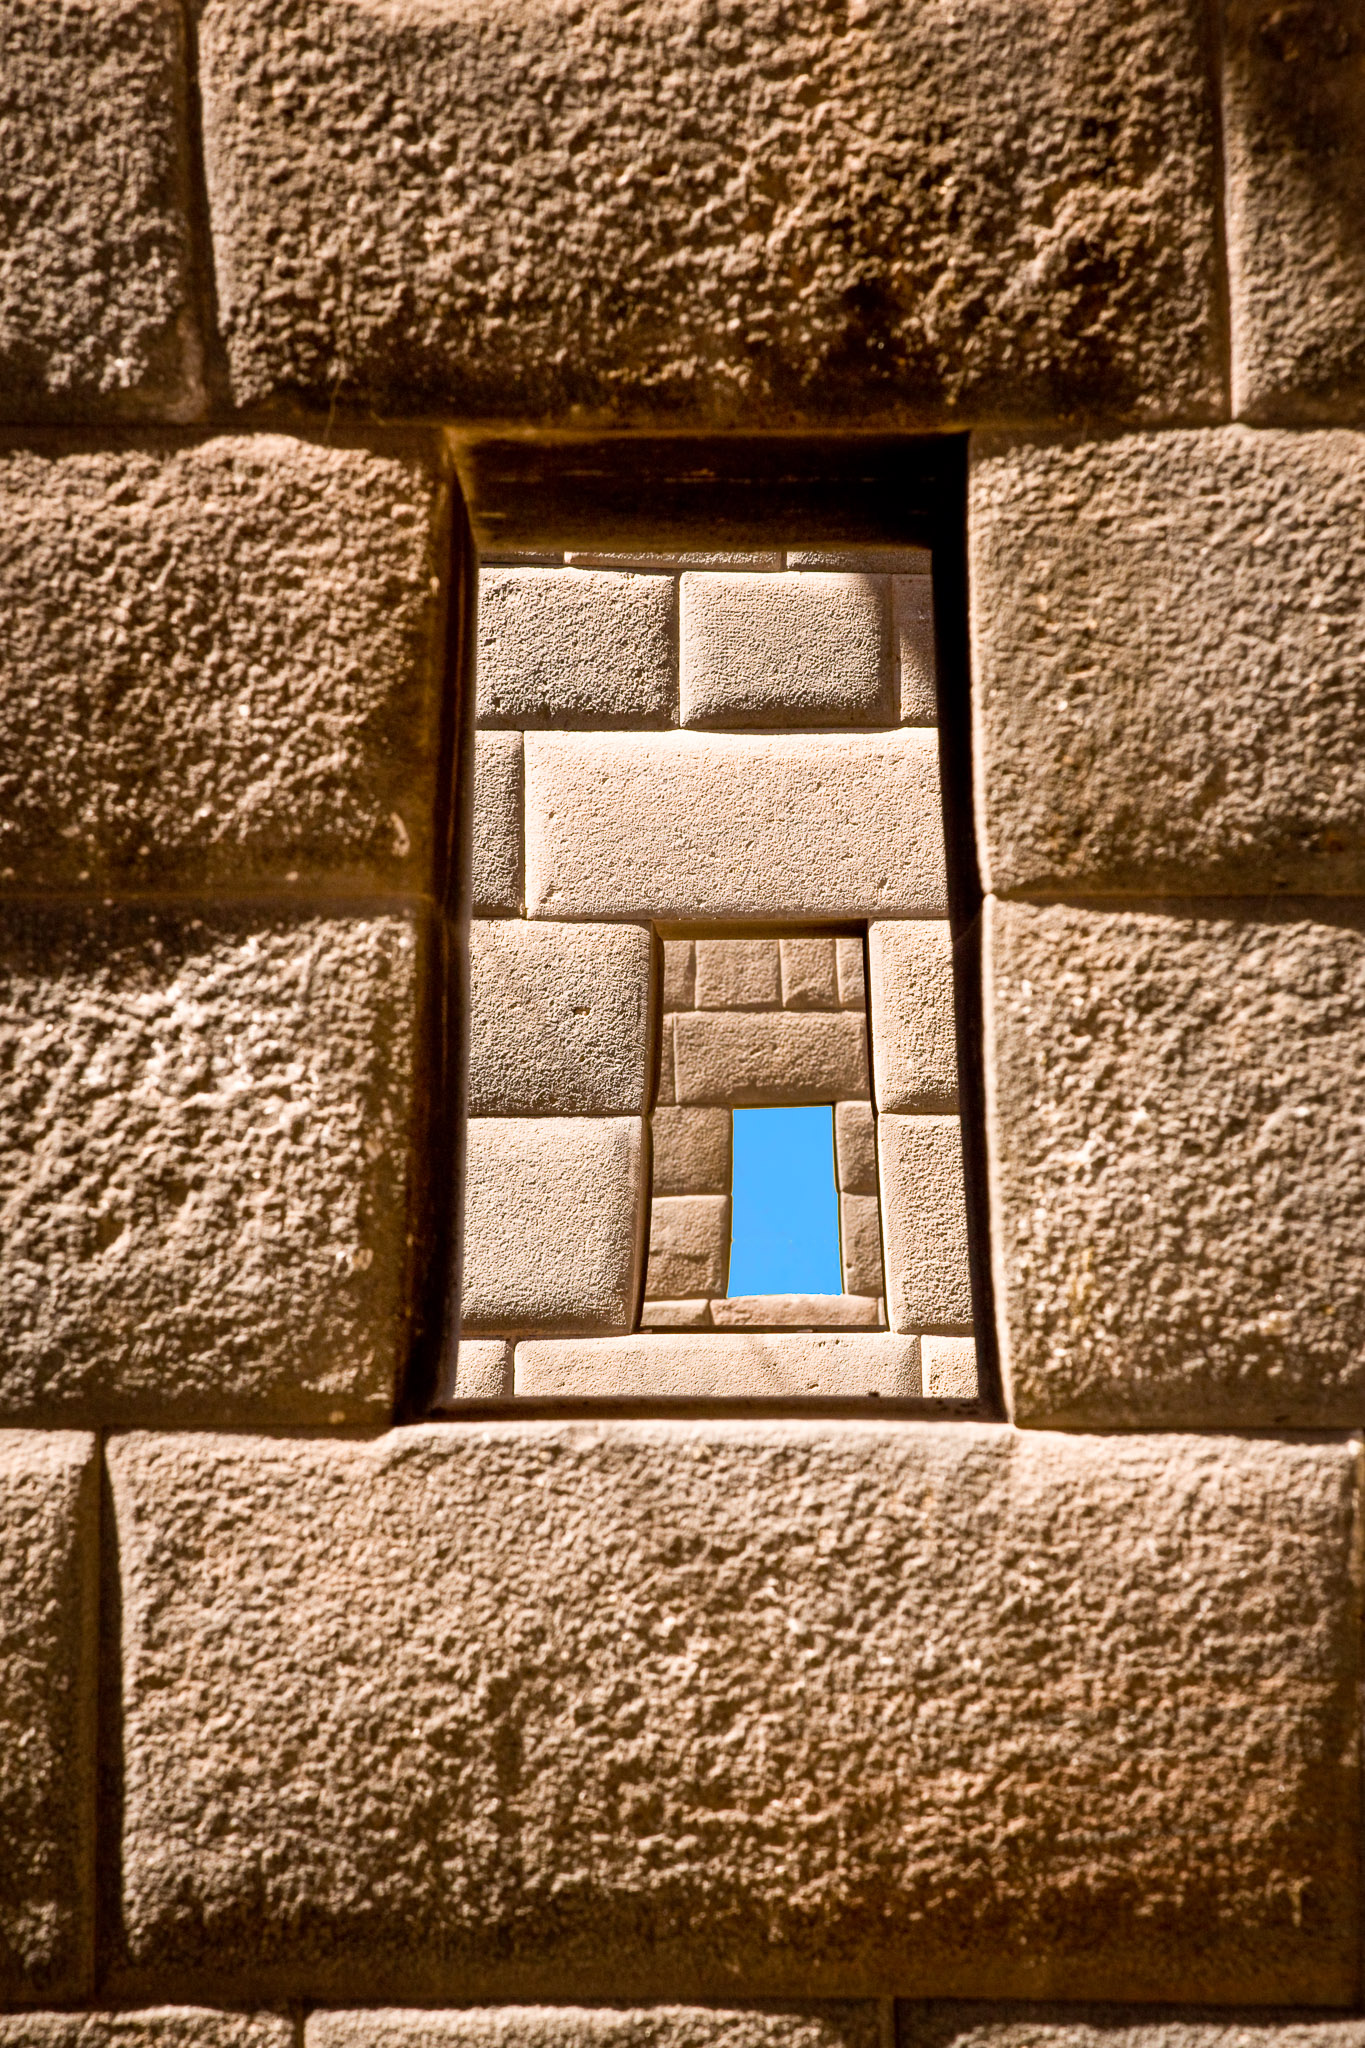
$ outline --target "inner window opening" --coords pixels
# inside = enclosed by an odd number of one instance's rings
[[[837,1185],[835,1176],[833,1105],[741,1108],[734,1110],[731,1227],[727,1298],[776,1295],[837,1296],[842,1292]]]

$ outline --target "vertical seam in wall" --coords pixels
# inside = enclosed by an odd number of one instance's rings
[[[122,1954],[122,1923],[123,1730],[121,1651],[121,1576],[112,1491],[106,1456],[108,1431],[97,1431],[97,1592],[95,1626],[95,1777],[96,1805],[93,1848],[93,1896],[92,1900],[93,1994],[99,1996],[110,1967]]]
[[[231,374],[220,327],[210,208],[204,151],[203,114],[200,80],[197,0],[181,0],[182,35],[184,40],[187,191],[191,273],[202,354],[202,376],[209,415],[232,410]]]
[[[1236,377],[1233,342],[1231,267],[1228,225],[1228,191],[1224,111],[1225,0],[1205,0],[1203,19],[1206,64],[1209,82],[1214,166],[1214,222],[1215,316],[1219,325],[1218,342],[1224,389],[1223,417],[1228,420],[1237,418]]]

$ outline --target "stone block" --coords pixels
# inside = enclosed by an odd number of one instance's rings
[[[471,909],[476,916],[519,912],[523,902],[522,816],[523,810],[523,746],[520,732],[479,731],[474,738],[474,767],[471,811]]]
[[[836,957],[840,1004],[845,1009],[866,1010],[866,989],[863,939],[857,937],[843,936],[836,939]]]
[[[1365,1420],[1365,1278],[1359,1254],[1360,1078],[1365,1066],[1365,923],[1360,910],[1317,903],[1206,903],[1114,908],[995,906],[988,922],[988,1075],[994,1253],[1002,1352],[1018,1419],[1066,1418],[1069,1426],[1202,1428],[1351,1426]]]
[[[889,592],[884,577],[812,573],[803,575],[683,574],[680,599],[680,721],[690,728],[888,725],[891,671]]]
[[[745,922],[878,916],[944,916],[947,904],[936,734],[909,729],[876,735],[530,734],[526,741],[528,906],[533,917],[628,917]]]
[[[736,1419],[411,1427],[378,1439],[123,1435],[108,1450],[122,1587],[121,1915],[128,1956],[115,1981],[195,1979],[201,1996],[349,2000],[621,2002],[831,1995],[1041,1995],[1323,2006],[1354,2000],[1358,1918],[1356,1738],[1358,1458],[1350,1443],[1218,1436],[1055,1435],[970,1423]]]
[[[502,1339],[461,1339],[455,1344],[446,1382],[441,1391],[441,1402],[500,1399],[512,1394],[512,1346]]]
[[[673,1106],[676,1102],[674,1035],[674,1017],[665,1013],[660,1023],[660,1045],[655,1100],[656,1106]]]
[[[524,727],[567,725],[645,727],[676,724],[676,582],[672,577],[600,571],[508,567],[480,570],[476,701],[479,724]]]
[[[837,1184],[841,1192],[850,1194],[875,1195],[878,1191],[876,1156],[876,1127],[871,1105],[865,1101],[837,1102],[834,1107],[834,1134]]]
[[[692,940],[665,939],[663,943],[664,960],[663,1005],[665,1012],[694,1007],[696,973],[695,948]]]
[[[287,2018],[271,2013],[225,2011],[187,2005],[124,2010],[68,2012],[30,2012],[0,2016],[0,2048],[293,2048],[296,2030]]]
[[[836,940],[830,937],[783,938],[779,941],[783,1008],[797,1010],[834,1010],[840,1007],[837,967]]]
[[[640,1115],[646,1110],[650,1073],[652,939],[646,928],[617,925],[531,924],[522,920],[473,921],[470,928],[469,1059],[468,1096],[470,1115]]]
[[[424,461],[325,447],[278,435],[218,438],[191,447],[70,452],[25,447],[0,452],[0,609],[7,623],[0,655],[0,890],[177,889],[205,886],[414,890],[431,888],[442,686],[441,577],[444,489]]]
[[[930,575],[896,576],[892,583],[892,611],[900,720],[907,725],[933,725],[938,721],[937,668],[932,581]]]
[[[931,1398],[947,1398],[961,1400],[977,1400],[979,1393],[975,1340],[969,1337],[925,1335],[920,1340],[924,1396]]]
[[[640,1328],[646,1330],[705,1329],[711,1326],[710,1303],[708,1299],[690,1299],[675,1301],[655,1301],[645,1297],[640,1316]]]
[[[728,1195],[690,1195],[654,1198],[652,1205],[645,1294],[659,1298],[708,1297],[725,1291],[730,1249],[730,1201]]]
[[[416,1291],[426,1240],[426,1186],[418,1146],[429,1119],[430,928],[422,913],[333,916],[251,907],[38,909],[9,905],[0,914],[0,1321],[0,1417],[16,1421],[312,1424],[387,1420],[412,1341]]]
[[[467,1124],[461,1309],[463,1325],[472,1332],[503,1329],[612,1330],[630,1328],[639,1291],[644,1213],[644,1151],[641,1119],[629,1117],[471,1118]]]
[[[681,1012],[674,1019],[676,1093],[681,1104],[743,1105],[821,1103],[867,1094],[866,1032],[862,1017],[852,1013],[779,1012],[766,1014]]]
[[[695,942],[695,1007],[704,1010],[775,1010],[781,1008],[782,998],[779,941],[767,937],[756,939],[701,939]]]
[[[562,558],[569,566],[671,573],[692,570],[780,571],[785,565],[781,550],[737,551],[688,551],[669,553],[644,551],[598,552],[568,550]]]
[[[839,1226],[843,1285],[847,1295],[879,1297],[884,1290],[879,1204],[876,1196],[842,1194],[839,1199]]]
[[[878,2007],[870,2001],[811,2006],[779,2012],[671,2004],[633,2009],[560,2006],[512,2006],[446,2011],[404,2009],[316,2012],[305,2023],[303,2048],[887,2048],[878,2029]]]
[[[644,21],[624,0],[532,17],[506,0],[478,8],[355,7],[340,0],[209,0],[199,35],[205,151],[219,303],[237,403],[283,400],[576,426],[937,426],[996,418],[1206,418],[1223,403],[1216,215],[1219,167],[1204,14],[1191,0],[1020,9],[1016,0],[972,0],[957,13],[892,9],[860,22],[760,5],[720,34],[698,35],[692,5],[672,0]],[[389,149],[355,110],[393,102]]]
[[[868,927],[868,956],[870,971],[873,1080],[879,1111],[954,1113],[959,1106],[951,933],[945,920],[875,922]]]
[[[711,1302],[711,1321],[714,1328],[730,1330],[790,1330],[819,1331],[839,1329],[876,1329],[884,1322],[880,1298],[855,1295],[776,1294],[757,1296],[731,1296]]]
[[[887,1304],[892,1330],[962,1330],[973,1321],[960,1129],[957,1117],[881,1115],[878,1119],[879,1154]]]
[[[786,565],[789,570],[839,571],[867,575],[929,575],[932,563],[931,551],[917,546],[889,547],[872,546],[823,550],[793,549],[786,552]]]
[[[94,1437],[74,1432],[0,1431],[0,1724],[7,1730],[0,1761],[0,1999],[81,1999],[92,1990],[94,1961],[96,1635],[98,1623],[98,1453]]]
[[[0,259],[0,417],[8,419],[195,419],[203,409],[190,237],[184,17],[172,0],[5,0],[0,19],[4,66],[0,87],[0,180],[6,196],[5,247]]]
[[[731,1185],[731,1115],[726,1108],[657,1108],[651,1123],[653,1164],[652,1183],[655,1196],[728,1193]]]
[[[919,1344],[916,1338],[806,1330],[800,1334],[771,1330],[767,1334],[751,1327],[742,1334],[651,1335],[573,1342],[525,1342],[516,1346],[517,1393],[544,1397],[681,1398],[700,1399],[913,1398],[920,1394]],[[723,1327],[718,1312],[729,1304],[716,1300],[710,1305],[717,1332]]]
[[[1147,2007],[995,2004],[929,2001],[903,2006],[898,2015],[897,2048],[1361,2048],[1365,2025],[1355,2016],[1273,2012],[1244,2008],[1212,2013],[1194,2010],[1155,2012]]]
[[[1365,757],[1357,742],[1365,715],[1365,436],[1346,432],[1302,434],[1235,428],[1043,445],[985,443],[972,464],[970,527],[979,818],[989,890],[1080,894],[1365,893]]]

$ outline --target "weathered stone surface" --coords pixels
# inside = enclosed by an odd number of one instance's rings
[[[6,0],[0,12],[0,183],[5,195],[5,235],[0,257],[0,418],[156,417],[189,420],[201,412],[200,353],[190,273],[184,26],[173,0]]]
[[[784,566],[784,558],[781,550],[739,551],[689,551],[665,553],[648,551],[600,552],[568,550],[563,558],[567,565],[590,568],[628,569],[668,573],[692,569],[709,570],[780,571]]]
[[[656,1106],[673,1106],[676,1102],[676,1095],[673,1017],[666,1013],[660,1022],[660,1044],[655,1099]]]
[[[267,2013],[223,2011],[185,2005],[111,2011],[63,2012],[30,2011],[22,2014],[0,2015],[0,2048],[292,2048],[295,2031],[287,2018]]]
[[[469,1107],[471,1115],[639,1115],[646,1109],[650,1072],[652,940],[646,928],[615,925],[530,924],[522,920],[474,921],[470,926]]]
[[[898,2048],[1359,2048],[1365,2028],[1357,2017],[1270,2013],[1254,2009],[1233,2010],[1220,2014],[1197,2011],[1160,2011],[1142,2007],[1055,2005],[1011,2006],[1007,2004],[936,2002],[903,2005],[898,2015]]]
[[[1357,1915],[1355,1745],[1357,1460],[1348,1443],[1050,1435],[978,1425],[734,1421],[415,1427],[373,1442],[196,1435],[116,1438],[109,1451],[123,1591],[123,1918],[133,1969],[257,1996],[605,2000],[871,1992],[1096,1997],[1329,2004],[1354,1998]]]
[[[527,734],[527,902],[533,916],[753,920],[947,915],[936,734],[909,729],[876,735]]]
[[[879,1298],[853,1295],[770,1294],[750,1296],[730,1296],[711,1301],[711,1321],[714,1328],[726,1330],[794,1330],[877,1329],[883,1320]]]
[[[875,1195],[878,1191],[875,1122],[870,1102],[836,1102],[834,1109],[836,1171],[839,1191],[852,1194]]]
[[[512,1346],[504,1340],[460,1338],[454,1345],[446,1384],[441,1388],[441,1402],[506,1398],[512,1391]]]
[[[931,576],[923,575],[894,577],[892,585],[892,613],[898,687],[899,717],[906,724],[934,724],[937,720],[936,647]]]
[[[672,1299],[709,1296],[724,1293],[729,1262],[730,1240],[730,1201],[727,1195],[656,1196],[652,1203],[646,1285],[647,1296]]]
[[[14,448],[0,456],[0,883],[33,889],[269,884],[420,889],[430,887],[441,687],[439,572],[443,490],[426,463],[264,435],[220,438],[190,448],[69,453]]]
[[[481,724],[521,727],[565,725],[650,727],[677,723],[676,650],[677,583],[673,577],[564,569],[486,568],[480,572],[477,665],[477,714]]]
[[[866,575],[928,575],[931,569],[932,557],[929,550],[918,546],[888,547],[869,546],[843,549],[793,549],[786,552],[786,567],[791,570],[841,571]]]
[[[768,937],[755,939],[701,939],[695,942],[695,1007],[706,1010],[728,1010],[737,1009],[776,1010],[782,1006],[780,942]]]
[[[860,938],[841,936],[836,941],[836,956],[841,1007],[847,1009],[866,1010],[866,985],[863,942]]]
[[[0,924],[0,1417],[23,1421],[232,1423],[386,1419],[409,1347],[426,1200],[415,1145],[428,1115],[424,1008],[429,980],[427,923],[415,912],[339,917],[244,908],[39,910],[6,905]]]
[[[832,2004],[778,2012],[667,2004],[632,2009],[561,2006],[504,2006],[456,2011],[398,2009],[313,2013],[305,2023],[304,2048],[885,2048],[878,2027],[878,2008],[873,2002]]]
[[[783,1008],[792,1009],[834,1010],[840,1007],[837,967],[836,940],[826,936],[782,938],[779,943]]]
[[[874,1196],[842,1194],[839,1199],[839,1224],[843,1286],[847,1294],[877,1297],[883,1293],[883,1266],[878,1199]]]
[[[644,1330],[705,1329],[711,1326],[710,1301],[702,1298],[670,1301],[652,1300],[646,1296],[640,1315],[640,1328]]]
[[[95,1707],[98,1562],[98,1454],[94,1438],[77,1432],[0,1431],[0,1724],[5,1730],[0,1756],[0,1998],[80,1998],[90,1992],[93,1975],[95,1812]]]
[[[801,575],[683,574],[680,599],[680,721],[685,726],[698,728],[888,725],[891,666],[889,591],[884,577],[814,573]]]
[[[868,934],[874,1091],[879,1111],[952,1113],[959,1107],[951,934],[946,919],[871,923]]]
[[[474,765],[471,812],[471,909],[476,916],[502,912],[514,915],[521,907],[523,894],[522,827],[523,797],[523,767],[522,740],[520,732],[480,731],[474,736]]]
[[[1015,1415],[1034,1423],[1064,1416],[1075,1425],[1237,1426],[1357,1423],[1365,1418],[1365,1279],[1359,1254],[1360,1187],[1365,1164],[1360,1108],[1365,1055],[1365,919],[1323,901],[1296,904],[1178,903],[1124,910],[994,905],[988,941],[993,1240],[1003,1351]]]
[[[694,1003],[696,970],[694,941],[688,940],[666,939],[663,944],[664,957],[663,1006],[666,1011],[692,1007]]]
[[[931,1398],[977,1399],[979,1392],[975,1342],[973,1338],[925,1334],[920,1340],[924,1396]]]
[[[762,1012],[680,1012],[673,1020],[676,1095],[680,1104],[739,1105],[826,1102],[867,1094],[866,1025],[858,1013]]]
[[[975,458],[970,486],[978,770],[988,887],[998,892],[1261,894],[1277,890],[1365,892],[1365,758],[1358,743],[1365,712],[1365,436],[1344,432],[1307,435],[1233,428],[1044,446],[987,442]]]
[[[1207,417],[1221,400],[1214,217],[1217,176],[1204,19],[1192,0],[1148,0],[1142,8],[979,0],[960,10],[872,5],[865,15],[785,12],[772,0],[702,25],[684,0],[639,13],[620,0],[531,17],[507,0],[458,9],[406,0],[383,9],[328,0],[210,0],[200,30],[206,158],[220,304],[238,400],[295,397],[509,418],[717,424],[887,419],[905,423],[1064,416]]]
[[[729,1192],[731,1172],[731,1116],[726,1108],[657,1108],[652,1119],[652,1184],[655,1196]]]
[[[471,1118],[467,1124],[461,1319],[471,1331],[494,1329],[612,1330],[629,1328],[634,1312],[643,1247],[644,1183],[642,1121],[634,1117]]]
[[[653,1335],[585,1341],[519,1343],[516,1353],[517,1392],[524,1395],[635,1398],[809,1398],[914,1397],[920,1393],[919,1342],[914,1338],[808,1331],[802,1333]],[[719,1332],[723,1327],[721,1311],[731,1304],[713,1300],[710,1312]]]
[[[969,1269],[960,1126],[957,1117],[882,1115],[877,1119],[887,1305],[893,1331],[970,1328],[973,1312]]]

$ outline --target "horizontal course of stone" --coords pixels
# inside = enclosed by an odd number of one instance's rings
[[[918,1339],[877,1333],[823,1333],[815,1302],[808,1304],[807,1334],[690,1334],[670,1339],[660,1334],[590,1340],[554,1339],[517,1343],[514,1364],[514,1392],[530,1397],[705,1398],[916,1397],[923,1392]],[[755,1300],[751,1306],[767,1318],[768,1308]],[[725,1303],[712,1303],[713,1320]]]

